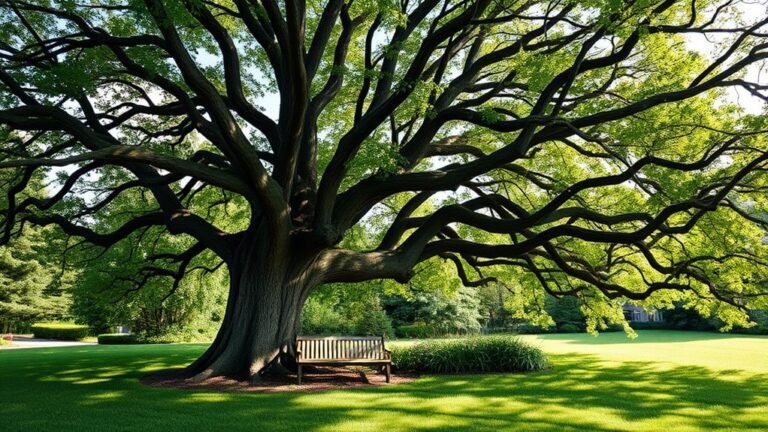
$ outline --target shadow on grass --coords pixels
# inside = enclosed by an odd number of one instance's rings
[[[182,365],[196,358],[203,346],[178,345],[162,347],[76,348],[0,356],[0,410],[10,422],[11,430],[220,430],[295,430],[318,431],[355,430],[583,430],[600,431],[633,429],[654,430],[768,430],[768,374],[714,371],[703,367],[665,367],[645,362],[608,363],[588,354],[553,356],[554,369],[545,372],[526,374],[425,377],[411,384],[355,390],[314,393],[249,394],[150,388],[138,384],[138,378],[148,372]]]

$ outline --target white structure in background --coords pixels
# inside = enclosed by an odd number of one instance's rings
[[[627,321],[632,322],[659,322],[664,320],[663,315],[661,311],[655,311],[651,312],[647,311],[641,307],[629,304],[625,304],[623,307],[623,312],[625,317]]]

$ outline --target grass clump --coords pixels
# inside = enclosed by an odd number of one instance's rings
[[[542,350],[514,336],[500,335],[497,336],[474,337],[446,340],[436,340],[420,342],[412,345],[397,347],[393,350],[393,364],[397,370],[430,373],[523,372],[534,371],[548,368],[548,359]]]
[[[35,338],[45,339],[66,340],[81,340],[86,338],[92,334],[89,327],[85,325],[81,325],[70,323],[52,322],[50,323],[39,323],[32,325],[32,331]]]

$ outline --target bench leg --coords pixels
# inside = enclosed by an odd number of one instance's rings
[[[300,363],[298,366],[297,364],[298,370],[298,383],[300,386],[302,379],[302,366]]]
[[[391,364],[387,363],[386,366],[386,383],[390,383],[391,369]]]

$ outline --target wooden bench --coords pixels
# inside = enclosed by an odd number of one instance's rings
[[[337,336],[322,337],[316,336],[298,336],[296,340],[296,346],[298,373],[298,383],[301,384],[302,378],[302,366],[307,365],[321,366],[346,365],[384,366],[386,375],[386,382],[390,383],[391,369],[391,352],[384,347],[384,336],[365,337]]]

